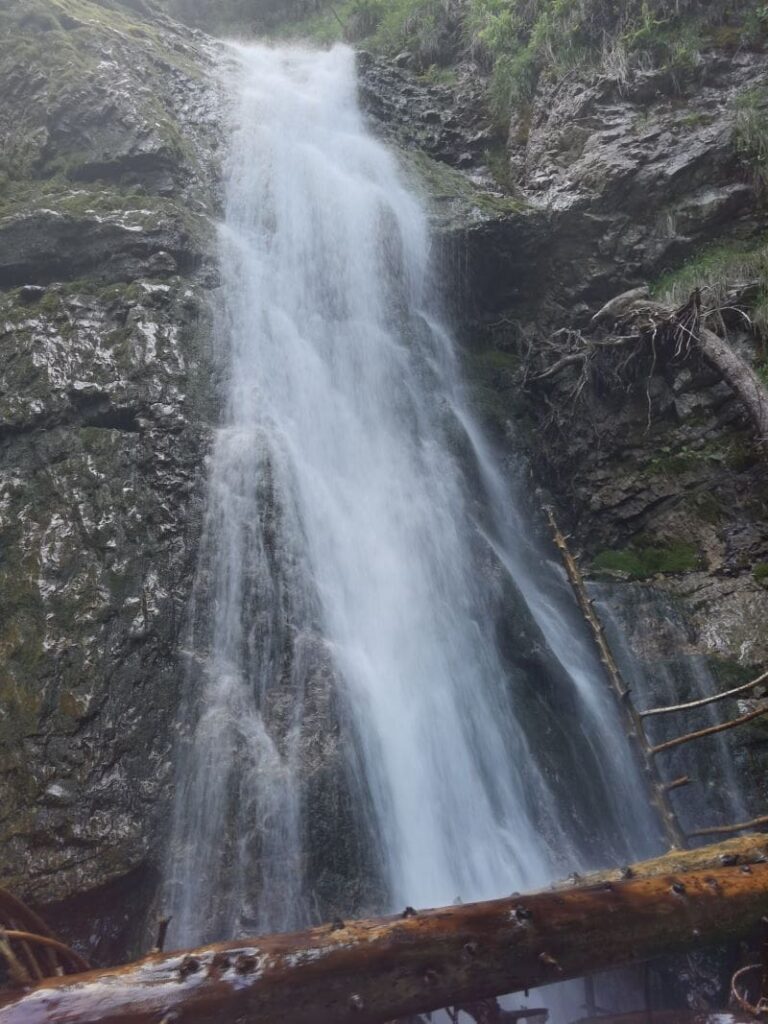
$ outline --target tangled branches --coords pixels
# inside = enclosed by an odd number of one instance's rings
[[[0,889],[0,961],[4,962],[10,984],[16,987],[23,987],[48,977],[79,973],[91,969],[87,961],[55,937],[42,919],[7,890]]]
[[[661,350],[672,360],[686,360],[695,351],[721,376],[741,402],[753,425],[759,442],[768,443],[768,389],[753,368],[729,343],[708,325],[718,320],[722,325],[722,310],[703,308],[700,290],[695,289],[682,306],[674,310],[649,298],[647,289],[634,289],[611,300],[592,319],[592,328],[608,323],[612,327],[609,334],[586,334],[572,330],[559,331],[545,344],[544,351],[556,351],[559,357],[548,366],[533,373],[527,368],[526,383],[538,383],[554,377],[569,367],[579,366],[579,374],[569,388],[574,401],[581,396],[587,383],[595,381],[597,369],[605,377],[612,377],[611,384],[626,387],[626,381],[633,376],[627,372],[632,361],[643,357],[650,419],[651,400],[650,385]],[[607,352],[622,354],[617,358],[605,359]]]

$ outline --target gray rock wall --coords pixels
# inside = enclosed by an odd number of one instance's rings
[[[169,755],[180,683],[179,642],[195,566],[212,400],[210,309],[216,284],[213,223],[217,205],[216,160],[221,129],[213,73],[217,55],[204,37],[135,6],[83,0],[23,0],[0,13],[0,419],[0,881],[23,897],[42,904],[94,890],[151,864],[172,779]]]

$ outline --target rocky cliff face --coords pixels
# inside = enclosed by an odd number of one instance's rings
[[[764,54],[713,50],[682,70],[573,71],[557,81],[542,79],[530,109],[513,117],[507,142],[508,187],[492,183],[493,132],[460,86],[429,87],[410,103],[406,123],[396,131],[401,145],[426,149],[441,167],[459,167],[476,192],[460,191],[447,170],[432,173],[432,201],[444,241],[444,274],[451,282],[464,341],[466,371],[479,409],[503,446],[529,460],[535,503],[552,502],[593,577],[613,580],[612,612],[621,623],[638,673],[635,690],[639,703],[672,703],[755,677],[768,659],[765,624],[768,614],[768,462],[742,406],[724,380],[689,345],[624,348],[610,322],[597,328],[590,319],[606,301],[626,290],[650,283],[656,297],[677,305],[698,285],[715,326],[758,372],[767,372],[762,317],[766,215],[762,156],[750,147],[766,113],[768,66]],[[750,811],[763,814],[768,796],[763,783],[768,736],[760,726],[731,734],[729,752],[743,770]],[[585,339],[600,356],[586,363],[575,356],[556,374],[535,380],[562,357],[583,351]],[[705,786],[717,786],[711,763],[700,765]],[[372,102],[374,116],[397,105]],[[386,75],[372,91],[387,90]]]
[[[1,11],[0,90],[0,438],[0,878],[35,902],[62,901],[63,920],[71,916],[73,898],[96,893],[76,907],[98,922],[100,889],[152,896],[152,874],[173,776],[169,757],[182,677],[180,646],[197,556],[206,455],[215,403],[209,308],[216,286],[214,239],[221,118],[212,71],[220,54],[203,35],[176,25],[140,0],[25,0]],[[601,304],[623,290],[649,281],[665,289],[664,274],[696,266],[703,247],[733,254],[717,302],[744,311],[722,314],[731,339],[755,365],[765,358],[754,321],[766,286],[758,255],[766,220],[763,187],[737,136],[745,99],[759,108],[767,80],[764,55],[713,51],[683,74],[646,70],[619,74],[574,72],[555,84],[543,78],[531,108],[501,140],[487,113],[476,67],[462,64],[450,85],[427,81],[400,63],[361,55],[361,94],[378,129],[402,150],[405,167],[430,201],[445,283],[455,306],[470,389],[500,446],[529,460],[535,501],[552,501],[587,565],[610,576],[623,597],[613,604],[649,680],[682,658],[697,659],[724,681],[742,681],[768,660],[765,623],[768,618],[768,466],[738,401],[713,370],[693,354],[645,350],[626,362],[597,360],[585,376],[578,365],[536,383],[531,377],[561,356]],[[735,750],[749,772],[765,763],[768,737],[756,729]],[[104,950],[127,945],[129,912],[98,925]],[[679,670],[668,688],[649,686],[648,698],[686,697],[692,684]],[[334,891],[345,864],[319,865]],[[318,789],[333,789],[318,768]]]
[[[204,38],[134,4],[25,0],[0,11],[0,90],[0,516],[0,875],[4,884],[37,903],[63,899],[145,868],[162,826],[157,814],[171,780],[169,754],[180,679],[179,638],[195,565],[210,407],[209,298],[214,284],[212,215],[216,207],[215,163],[220,122],[210,75],[216,55]]]

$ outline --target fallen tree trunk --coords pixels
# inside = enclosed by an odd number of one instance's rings
[[[750,865],[768,862],[768,835],[759,834],[741,837],[710,844],[691,850],[673,850],[661,856],[626,867],[613,868],[583,876],[573,875],[566,881],[555,883],[551,888],[560,890],[581,886],[593,886],[608,882],[613,883],[632,878],[650,878],[664,875],[688,873],[694,871],[704,872],[718,867],[739,865],[743,869]]]
[[[703,356],[720,374],[740,400],[749,414],[759,439],[764,442],[768,442],[768,390],[762,380],[747,362],[733,350],[729,343],[707,328],[701,327],[698,333],[698,345]]]
[[[415,913],[409,907],[402,915],[323,927],[300,933],[217,944],[192,951],[153,955],[130,965],[45,981],[0,1003],[0,1024],[269,1024],[372,1024],[571,978],[707,943],[749,934],[768,911],[768,868],[763,845],[750,836],[703,850],[673,853],[674,873],[644,875],[643,863],[623,872],[626,879]]]

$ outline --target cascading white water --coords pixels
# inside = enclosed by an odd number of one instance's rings
[[[582,867],[595,834],[613,843],[619,858],[654,832],[629,751],[622,740],[598,667],[557,573],[525,535],[528,525],[462,399],[452,342],[435,313],[425,212],[405,185],[394,157],[369,133],[357,105],[354,54],[344,47],[324,52],[237,46],[232,144],[226,179],[226,217],[221,233],[222,291],[220,331],[229,397],[211,458],[209,505],[197,587],[168,883],[174,942],[184,944],[249,928],[285,929],[312,917],[312,879],[308,873],[301,759],[314,723],[303,714],[309,678],[324,665],[348,729],[360,829],[368,828],[379,854],[389,904],[432,905],[488,897],[545,882],[557,869]],[[532,654],[524,661],[505,632],[506,620],[519,620]]]

